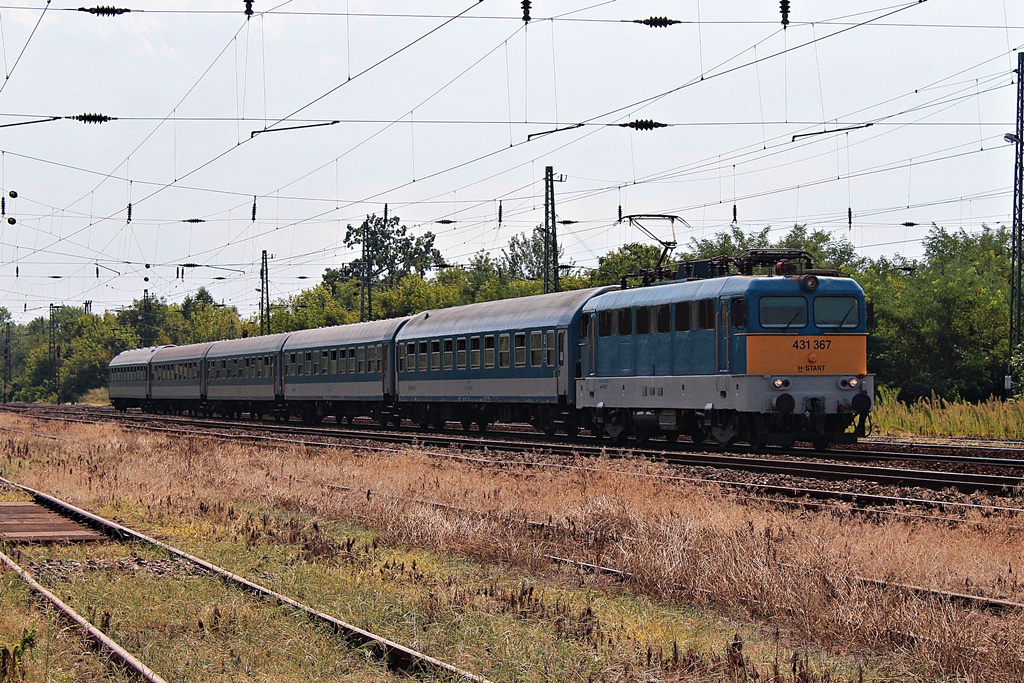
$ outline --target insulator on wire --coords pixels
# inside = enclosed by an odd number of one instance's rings
[[[244,13],[248,20],[253,15],[253,11],[252,7],[253,3],[253,0],[244,0],[245,8]]]
[[[648,18],[633,20],[633,23],[642,24],[654,28],[659,28],[668,27],[668,26],[681,23],[681,21],[667,18],[668,17],[661,17],[653,16]]]
[[[790,0],[780,0],[780,7],[782,18],[781,22],[785,30],[789,23],[790,4]]]
[[[737,204],[734,203],[732,207],[732,221],[735,225],[738,221],[738,215]]]
[[[17,279],[20,275],[20,267],[16,266],[16,277]]]
[[[132,205],[130,201],[127,206],[127,223],[131,223],[132,219]]]
[[[95,271],[96,279],[99,279],[100,277],[100,270],[98,264],[95,268]]]
[[[498,212],[498,216],[497,220],[499,227],[502,223],[503,219],[503,210],[502,203],[503,202],[499,201]]]
[[[570,219],[565,219],[563,220],[559,220],[558,223],[562,225],[573,225],[577,223],[578,221]]]
[[[388,218],[388,204],[386,203],[385,202],[383,214],[385,223],[387,222]]]
[[[252,207],[251,218],[252,222],[256,221],[257,214],[257,210],[256,197],[254,196]]]
[[[190,219],[186,219],[182,222],[191,223],[204,223],[206,219],[198,218],[188,218]]]
[[[903,223],[902,224],[903,227],[916,227],[918,224],[914,222],[908,221]]]
[[[650,119],[636,119],[638,120],[631,121],[627,123],[617,124],[621,127],[627,127],[636,130],[652,130],[658,128],[665,127],[669,124],[654,121]]]
[[[622,206],[620,203],[618,206],[618,222],[621,222],[623,219],[623,215]]]
[[[852,231],[852,207],[848,207],[848,229]]]
[[[531,20],[530,12],[531,8],[531,0],[522,0],[523,18],[523,22],[530,22]]]
[[[6,215],[6,198],[0,195],[0,216]]]
[[[97,123],[97,124],[116,120],[116,117],[112,117],[97,113],[85,113],[67,117],[65,118],[79,121],[85,123]]]
[[[114,16],[129,13],[133,10],[125,8],[118,8],[111,6],[98,6],[90,8],[82,7],[78,8],[78,11],[91,13],[97,16]]]
[[[452,219],[443,218],[436,221],[438,224],[445,225],[449,225],[458,222]]]

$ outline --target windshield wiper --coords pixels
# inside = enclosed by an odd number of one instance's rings
[[[836,329],[841,329],[844,325],[849,316],[857,307],[857,302],[855,301],[848,310],[844,316],[836,327]]]
[[[793,324],[794,324],[801,314],[806,312],[806,303],[804,307],[797,310],[793,317],[782,330],[784,334]]]

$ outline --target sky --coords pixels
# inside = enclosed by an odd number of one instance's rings
[[[48,313],[49,304],[92,305],[93,312],[119,309],[148,294],[175,303],[202,287],[246,317],[258,311],[261,251],[268,251],[271,299],[278,301],[316,284],[324,270],[359,258],[343,244],[346,228],[387,209],[417,236],[429,230],[448,263],[465,264],[482,250],[497,258],[513,237],[543,224],[545,167],[554,169],[559,241],[575,269],[596,268],[598,257],[626,243],[654,241],[618,214],[672,214],[681,220],[643,222],[657,239],[685,245],[735,226],[748,232],[770,227],[775,238],[800,223],[849,240],[863,256],[923,255],[922,239],[934,225],[971,232],[1011,223],[1014,147],[1003,139],[1015,127],[1017,50],[1024,49],[1024,3],[1008,0],[845,0],[792,0],[786,27],[776,0],[534,0],[527,23],[519,0],[255,0],[247,18],[244,0],[133,0],[115,6],[132,11],[110,16],[81,11],[82,1],[21,0],[0,5],[0,185],[5,199],[0,234],[0,303],[20,323]],[[662,16],[680,22],[656,28],[635,21]],[[645,120],[667,124],[649,131],[622,125]],[[84,114],[113,118],[102,122],[73,119]]]

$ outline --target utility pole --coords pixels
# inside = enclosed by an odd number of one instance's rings
[[[260,303],[259,307],[260,317],[260,333],[266,335],[270,334],[271,329],[270,324],[271,310],[270,306],[269,283],[268,254],[266,250],[262,250],[262,257],[260,275],[261,280],[260,289]]]
[[[11,357],[11,323],[7,322],[5,326],[4,357],[4,389],[3,402],[6,403],[9,401],[9,393],[8,388],[11,381],[11,372],[12,366]]]
[[[60,405],[61,399],[61,385],[60,380],[61,358],[60,327],[60,322],[57,313],[64,307],[61,305],[56,305],[51,303],[49,309],[50,313],[49,318],[49,347],[50,357],[53,364],[53,384],[56,397],[56,403]]]
[[[1021,286],[1024,282],[1024,225],[1022,225],[1022,203],[1024,203],[1024,52],[1018,52],[1017,81],[1017,111],[1015,132],[1004,136],[1007,141],[1013,143],[1015,148],[1011,259],[1010,304],[1010,347],[1009,351],[1011,363],[1015,352],[1022,342],[1022,309],[1024,309],[1024,291]],[[1005,384],[1008,396],[1012,388],[1012,369],[1008,368]]]
[[[557,222],[555,214],[554,184],[556,180],[553,173],[553,167],[547,166],[545,170],[544,241],[543,270],[544,286],[543,293],[560,292],[557,234]],[[564,176],[560,176],[556,181],[564,183]]]
[[[151,310],[150,301],[148,294],[148,289],[144,289],[144,293],[143,304],[141,314],[141,342],[144,347],[152,346],[153,342],[153,337],[150,320],[150,314]]]

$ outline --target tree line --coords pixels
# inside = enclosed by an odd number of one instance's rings
[[[924,241],[924,255],[916,260],[899,256],[870,259],[858,255],[849,239],[797,224],[774,240],[772,227],[748,234],[735,227],[708,238],[694,238],[669,260],[735,256],[750,248],[787,248],[808,251],[818,267],[835,269],[858,280],[874,304],[876,325],[868,340],[868,366],[881,385],[894,389],[906,401],[935,394],[949,400],[975,401],[1001,395],[1009,357],[1010,231],[1002,226],[971,233],[933,226]],[[270,304],[270,324],[272,333],[357,322],[361,311],[377,319],[408,315],[424,310],[541,293],[545,242],[539,230],[514,236],[498,257],[481,251],[461,266],[446,263],[429,232],[414,238],[398,218],[371,215],[357,228],[348,225],[344,244],[372,256],[325,270],[318,285]],[[14,401],[72,401],[106,385],[106,363],[120,351],[145,345],[187,344],[259,334],[259,317],[242,317],[235,307],[219,305],[204,287],[177,304],[159,298],[138,300],[120,311],[95,314],[67,304],[25,324],[12,324],[9,312],[0,307],[0,322],[9,325],[11,339],[6,399]],[[586,271],[570,264],[561,277],[562,290],[619,283],[622,277],[656,265],[663,252],[659,246],[632,242],[599,257],[597,267]],[[1024,349],[1017,349],[1013,361],[1015,378],[1024,375]]]

